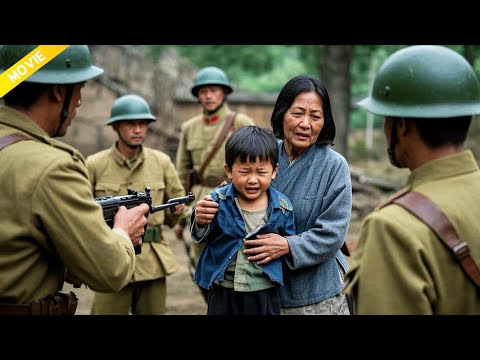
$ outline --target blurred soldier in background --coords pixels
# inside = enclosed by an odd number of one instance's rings
[[[142,97],[135,95],[125,95],[115,100],[112,106],[110,119],[105,123],[112,126],[119,139],[110,147],[86,158],[87,167],[95,197],[127,195],[127,189],[144,191],[145,187],[150,187],[153,205],[162,204],[171,198],[184,196],[185,192],[179,179],[173,163],[167,154],[143,146],[148,130],[148,124],[157,119],[151,113],[148,103]],[[126,315],[130,312],[135,315],[160,315],[166,313],[166,277],[177,271],[178,266],[175,256],[162,233],[162,225],[175,226],[186,205],[177,205],[174,214],[169,209],[148,215],[148,224],[143,242],[141,253],[136,256],[135,270],[129,284],[118,292],[106,293],[95,293],[92,308],[92,314],[113,314]]]

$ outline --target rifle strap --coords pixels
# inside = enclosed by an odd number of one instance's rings
[[[448,219],[441,209],[427,197],[417,192],[408,192],[393,200],[392,202],[405,208],[431,228],[431,229],[444,244],[452,251],[455,258],[459,263],[466,274],[473,281],[477,287],[480,287],[480,271],[474,260],[470,254],[468,244],[461,241],[457,233]]]
[[[224,125],[211,151],[203,163],[197,175],[202,179],[203,178],[203,174],[206,168],[210,162],[213,158],[215,154],[223,143],[226,138],[228,134],[233,128],[233,123],[236,113],[234,112],[230,112],[227,117],[225,121]]]
[[[0,138],[0,150],[14,143],[24,140],[32,140],[32,138],[28,136],[18,133],[13,133],[11,134]]]

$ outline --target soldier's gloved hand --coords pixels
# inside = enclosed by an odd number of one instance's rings
[[[184,204],[180,204],[175,206],[175,210],[171,213],[174,213],[172,214],[178,216],[182,214],[184,212],[185,206]]]

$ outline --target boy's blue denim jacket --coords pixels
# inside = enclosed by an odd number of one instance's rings
[[[219,205],[219,211],[212,222],[208,226],[204,235],[198,238],[192,225],[192,240],[196,243],[207,242],[199,258],[194,277],[195,282],[203,288],[209,289],[213,284],[223,280],[225,271],[231,261],[243,244],[243,239],[255,239],[257,234],[276,233],[283,236],[296,234],[293,209],[290,201],[287,197],[270,186],[267,190],[268,198],[268,223],[248,234],[246,232],[244,221],[235,201],[236,191],[232,183],[215,189],[210,194]],[[272,281],[283,285],[282,258],[278,258],[260,266]]]

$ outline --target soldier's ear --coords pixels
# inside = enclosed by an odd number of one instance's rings
[[[404,136],[411,132],[412,128],[412,122],[407,119],[403,117],[402,117],[398,119],[398,134],[402,136]]]
[[[62,101],[62,94],[65,90],[65,88],[61,85],[53,84],[55,85],[50,86],[48,91],[49,99],[54,102],[56,102],[58,103]]]

